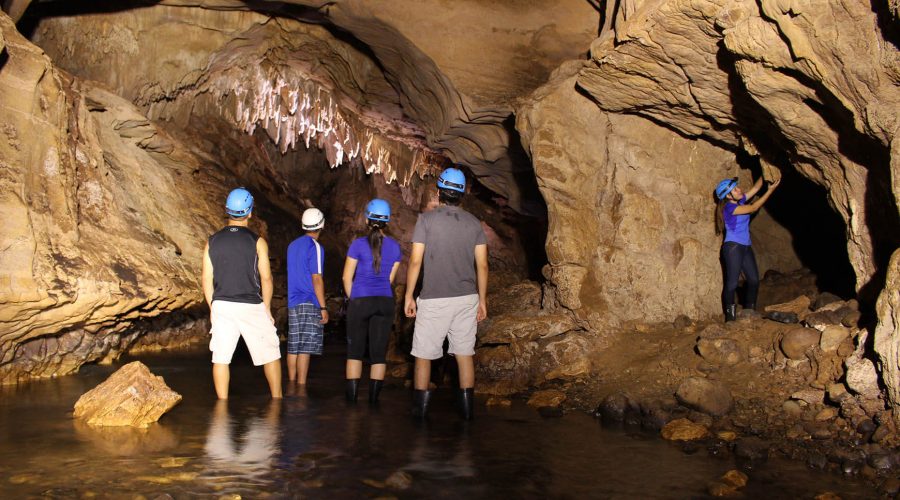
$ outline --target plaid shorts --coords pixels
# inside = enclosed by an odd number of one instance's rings
[[[324,325],[320,323],[322,317],[320,309],[311,303],[304,303],[288,308],[288,331],[287,354],[308,354],[321,355],[323,348],[323,337]]]

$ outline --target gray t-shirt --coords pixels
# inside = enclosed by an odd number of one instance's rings
[[[477,286],[474,259],[475,245],[486,244],[486,237],[480,221],[475,217],[459,207],[442,205],[435,209],[419,215],[413,235],[412,243],[425,243],[423,288],[419,297],[423,299],[458,297],[477,293]]]

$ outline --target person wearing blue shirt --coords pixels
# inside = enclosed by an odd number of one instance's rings
[[[298,384],[305,389],[311,355],[322,355],[324,326],[330,319],[325,304],[323,273],[324,267],[324,251],[318,241],[321,231],[324,226],[324,214],[316,208],[311,208],[304,211],[301,220],[302,227],[306,234],[292,242],[287,249],[288,305],[288,326],[287,365],[289,382]]]
[[[391,216],[390,206],[386,200],[374,199],[368,203],[365,211],[369,232],[367,236],[358,238],[351,243],[345,262],[342,278],[344,289],[349,301],[347,313],[347,334],[348,348],[346,368],[346,399],[354,403],[357,399],[359,382],[362,374],[362,364],[367,345],[370,364],[369,403],[373,405],[377,404],[386,371],[386,352],[394,318],[394,298],[392,286],[401,258],[401,250],[399,244],[384,233]]]
[[[744,309],[755,309],[759,285],[758,267],[751,245],[749,226],[751,215],[760,209],[778,186],[780,180],[770,181],[767,191],[752,203],[748,203],[761,189],[764,182],[763,178],[758,179],[745,194],[738,186],[737,178],[722,180],[717,186],[715,192],[718,201],[716,211],[716,235],[725,234],[721,251],[721,256],[725,273],[722,301],[725,312],[725,322],[734,321],[736,317],[735,295],[740,275],[743,271],[746,282],[746,292]]]

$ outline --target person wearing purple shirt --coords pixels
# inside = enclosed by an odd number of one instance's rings
[[[716,187],[715,194],[718,201],[716,212],[716,235],[725,234],[721,251],[721,256],[724,269],[724,285],[722,295],[722,301],[725,312],[725,322],[734,321],[736,317],[735,295],[740,275],[743,271],[746,282],[746,292],[744,309],[755,309],[759,286],[758,268],[751,244],[749,227],[751,215],[760,209],[779,184],[781,180],[769,181],[769,186],[765,193],[751,203],[746,202],[759,192],[763,185],[763,178],[758,179],[745,194],[738,186],[737,178],[722,180]]]
[[[346,399],[354,403],[357,399],[359,382],[362,374],[362,366],[368,344],[368,358],[370,362],[369,404],[377,404],[386,371],[386,352],[394,317],[394,299],[392,286],[401,258],[401,250],[399,244],[384,233],[391,216],[390,204],[383,199],[372,199],[365,210],[369,235],[353,241],[348,251],[342,277],[344,289],[349,301],[346,320],[348,348],[346,368]]]

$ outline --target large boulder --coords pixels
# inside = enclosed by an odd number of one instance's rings
[[[697,343],[697,350],[702,357],[707,361],[713,364],[718,365],[731,366],[747,359],[747,350],[735,340],[730,338],[700,338]]]
[[[733,406],[733,398],[731,392],[723,382],[699,377],[691,377],[686,379],[681,383],[676,392],[676,397],[680,403],[692,409],[714,416],[721,416],[727,414]]]
[[[143,428],[156,421],[165,413],[181,401],[181,395],[171,390],[160,376],[153,375],[144,363],[136,361],[124,366],[111,375],[108,379],[80,397],[74,407],[74,417],[82,419],[89,425],[101,427],[106,426],[130,426]]]
[[[789,358],[795,360],[801,360],[806,359],[805,353],[807,349],[820,343],[820,333],[816,330],[811,328],[797,327],[789,330],[785,333],[781,341],[781,348],[784,354]]]

